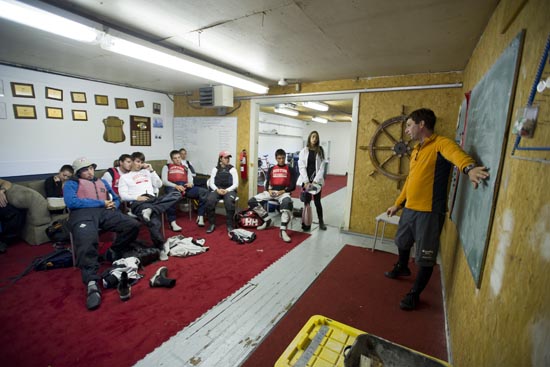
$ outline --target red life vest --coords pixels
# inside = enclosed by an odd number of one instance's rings
[[[187,183],[188,181],[188,168],[182,165],[178,165],[171,163],[173,164],[167,164],[168,168],[168,179],[169,181],[174,183],[179,182],[183,182]]]
[[[281,190],[285,188],[290,186],[291,182],[291,174],[289,165],[280,166],[276,165],[271,168],[271,173],[270,177],[269,182],[271,188],[277,190]]]
[[[119,170],[115,167],[113,168],[109,168],[108,171],[111,174],[112,178],[112,188],[114,192],[118,195],[119,195],[119,193],[118,189],[120,176],[121,176]]]
[[[102,201],[108,200],[108,192],[103,181],[99,179],[89,180],[83,179],[79,179],[78,189],[76,194],[78,198],[85,199],[91,199],[104,200]]]

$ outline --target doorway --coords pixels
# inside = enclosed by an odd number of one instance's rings
[[[348,230],[349,224],[353,184],[359,101],[359,93],[338,93],[319,93],[298,95],[268,96],[251,99],[250,136],[250,155],[253,166],[250,170],[249,198],[257,193],[258,166],[255,157],[268,156],[268,160],[274,161],[274,146],[281,147],[286,151],[294,153],[304,147],[309,133],[314,130],[319,132],[322,144],[327,151],[328,165],[328,174],[346,175],[347,189],[338,191],[339,198],[335,198],[336,205],[332,202],[330,194],[325,206],[325,195],[323,199],[323,207],[325,214],[325,223]],[[274,111],[283,108],[299,111],[298,115],[293,119],[285,121],[283,116]],[[328,111],[320,112],[307,107],[307,102],[317,102],[331,106]],[[325,118],[330,121],[325,123],[313,121],[313,117]],[[347,148],[348,154],[340,153]],[[347,133],[342,136],[342,131],[347,129]],[[345,104],[351,108],[344,108]]]

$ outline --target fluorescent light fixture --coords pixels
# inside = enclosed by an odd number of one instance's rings
[[[98,42],[102,32],[93,28],[40,9],[14,0],[0,0],[0,17],[35,28],[61,36],[82,42],[93,43]]]
[[[329,105],[319,102],[310,101],[308,102],[302,102],[302,106],[312,109],[320,111],[328,111],[329,109]]]
[[[284,114],[286,115],[295,117],[299,115],[299,112],[295,110],[289,108],[283,107],[275,107],[274,110],[277,113]]]
[[[314,121],[320,123],[326,124],[328,121],[328,119],[322,117],[314,116],[313,118],[312,116],[312,121]]]
[[[231,86],[260,94],[265,93],[270,89],[266,86],[261,84],[222,70],[213,66],[206,65],[198,60],[176,56],[116,37],[108,35],[105,35],[101,43],[103,49],[164,67],[181,72],[193,75],[219,83]]]
[[[235,87],[255,93],[264,94],[268,92],[269,88],[263,84],[199,60],[184,55],[178,56],[103,33],[98,30],[38,8],[13,0],[0,0],[0,17],[42,30],[79,41],[91,43],[99,43],[103,49],[188,74],[196,76],[214,82]]]

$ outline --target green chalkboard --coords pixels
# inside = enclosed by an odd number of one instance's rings
[[[502,157],[506,144],[508,133],[511,108],[514,95],[516,78],[523,41],[524,32],[520,32],[471,92],[468,108],[466,128],[464,140],[464,150],[470,154],[480,164],[488,167],[491,177],[475,191],[464,175],[459,181],[451,218],[456,223],[462,245],[471,271],[478,289],[480,285],[494,213],[494,205],[498,192],[498,185],[500,181]]]

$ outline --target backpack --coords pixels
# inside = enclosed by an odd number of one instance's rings
[[[256,238],[256,234],[253,232],[242,229],[233,229],[235,230],[231,230],[228,234],[231,240],[236,242],[239,244],[244,244],[253,242]]]
[[[74,266],[73,265],[73,259],[71,250],[67,249],[58,249],[43,256],[35,258],[32,264],[32,269],[39,271],[70,267]]]
[[[236,213],[234,217],[234,222],[237,227],[248,228],[255,228],[263,224],[265,222],[258,216],[259,215],[250,208],[247,208],[246,210]]]
[[[59,221],[54,221],[50,226],[46,228],[45,232],[50,241],[54,243],[70,243],[70,233],[67,218]]]

